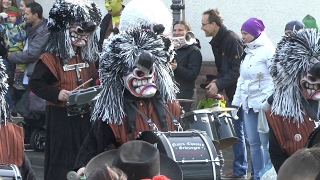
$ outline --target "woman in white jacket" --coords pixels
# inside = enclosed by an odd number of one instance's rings
[[[261,103],[271,95],[273,91],[273,83],[268,68],[271,64],[271,59],[275,51],[275,49],[271,42],[266,35],[264,31],[265,26],[262,21],[256,18],[250,18],[243,24],[241,29],[242,39],[245,45],[245,47],[240,68],[240,76],[238,79],[236,91],[231,105],[238,107],[242,105],[244,113],[244,118],[245,128],[250,148],[251,157],[254,171],[254,180],[260,180],[259,173],[270,160],[268,149],[269,133],[259,133],[257,129],[258,119],[258,111]]]

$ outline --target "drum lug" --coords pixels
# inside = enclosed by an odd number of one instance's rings
[[[158,127],[157,129],[156,123],[155,125],[151,120],[148,120],[148,123],[150,127],[152,127],[153,130],[158,131]]]
[[[142,132],[139,132],[137,136],[137,138],[141,138],[142,136]]]
[[[226,116],[224,119],[226,124],[228,124],[228,118]]]
[[[178,120],[174,119],[173,121],[174,125],[176,125],[178,127],[178,131],[183,131],[183,129],[181,125]]]

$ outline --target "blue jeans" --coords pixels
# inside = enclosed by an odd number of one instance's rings
[[[13,108],[14,107],[12,99],[11,94],[9,91],[9,88],[6,94],[5,93],[5,98],[9,106],[9,108]],[[8,75],[9,63],[6,59],[3,59],[3,63],[6,67],[6,72]]]
[[[253,166],[252,161],[250,161],[251,163],[250,162],[251,168],[251,177],[255,176],[254,175],[254,170]],[[248,141],[247,134],[245,130],[245,122],[244,124],[244,134],[246,141],[247,143]],[[250,153],[250,145],[249,148],[247,152],[249,151]],[[244,113],[243,110],[242,113]]]
[[[247,155],[244,131],[243,112],[241,107],[240,107],[237,113],[237,114],[239,118],[240,119],[236,120],[232,118],[232,120],[234,127],[235,132],[237,136],[238,140],[233,146],[234,159],[233,164],[233,171],[232,173],[237,176],[245,176],[247,173],[248,168],[247,159]],[[230,103],[232,102],[228,102],[228,105],[232,104]]]
[[[248,140],[250,148],[251,159],[254,170],[254,180],[260,180],[259,173],[264,167],[264,166],[268,164],[270,160],[269,151],[268,153],[269,137],[269,133],[260,133],[257,131],[258,117],[258,112],[254,112],[250,107],[248,113],[244,113],[245,130],[246,130]]]

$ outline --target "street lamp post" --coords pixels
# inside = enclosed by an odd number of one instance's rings
[[[183,1],[181,0],[172,0],[172,4],[171,6],[173,17],[173,22],[180,21],[181,19],[181,9],[182,11],[185,7],[185,5],[181,3]]]

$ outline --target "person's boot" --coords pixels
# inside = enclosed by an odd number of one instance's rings
[[[15,76],[13,87],[17,89],[18,90],[25,90],[25,87],[23,85],[23,81],[24,73],[16,73]]]

